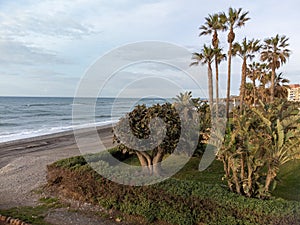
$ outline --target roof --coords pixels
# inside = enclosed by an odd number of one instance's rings
[[[292,88],[300,88],[300,84],[290,84],[289,87]]]

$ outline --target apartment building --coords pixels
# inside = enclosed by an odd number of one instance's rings
[[[299,102],[300,100],[300,84],[293,84],[289,85],[290,88],[288,90],[288,101],[295,101]]]

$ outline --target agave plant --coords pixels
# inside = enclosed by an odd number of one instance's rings
[[[265,146],[266,150],[266,156],[267,174],[264,189],[265,187],[265,192],[269,192],[271,183],[277,175],[280,166],[293,159],[294,159],[300,155],[300,147],[299,149],[300,141],[300,120],[299,114],[296,113],[297,109],[293,106],[287,106],[287,102],[281,102],[277,104],[266,105],[261,102],[261,108],[264,110],[253,109],[254,112],[258,117],[263,125],[264,129],[265,135],[268,139],[268,144],[269,145]]]
[[[222,161],[224,165],[225,177],[228,183],[230,190],[242,195],[253,197],[265,198],[269,196],[271,189],[276,187],[275,179],[277,175],[281,165],[300,156],[300,118],[296,107],[284,101],[266,105],[261,102],[260,106],[256,108],[250,108],[246,107],[242,112],[235,111],[231,125],[228,129],[227,136],[223,148],[217,153],[218,159]]]

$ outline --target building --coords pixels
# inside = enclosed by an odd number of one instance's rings
[[[300,84],[291,84],[293,85],[289,85],[288,94],[288,101],[293,101],[300,102]]]

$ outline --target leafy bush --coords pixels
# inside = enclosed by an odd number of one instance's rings
[[[145,105],[138,105],[130,112],[120,119],[114,128],[114,136],[113,141],[118,143],[118,149],[124,153],[136,154],[145,173],[157,175],[161,175],[163,169],[161,164],[165,156],[170,153],[183,154],[190,156],[194,154],[198,155],[202,153],[205,148],[205,145],[209,137],[209,129],[211,125],[211,119],[209,106],[198,99],[193,99],[191,92],[187,92],[176,97],[174,104],[166,103],[162,105],[158,104],[148,107]]]

